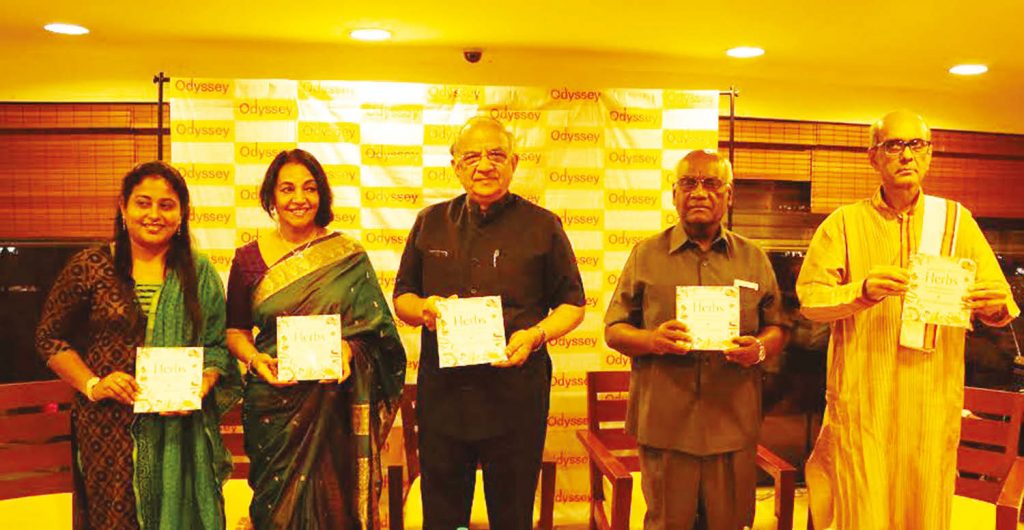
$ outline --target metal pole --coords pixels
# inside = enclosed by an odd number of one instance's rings
[[[729,143],[728,147],[729,153],[729,162],[733,165],[735,174],[734,160],[735,150],[735,100],[739,96],[739,92],[735,86],[731,86],[728,91],[720,91],[720,95],[724,95],[729,97]],[[733,226],[733,206],[731,203],[728,208],[727,228],[731,230]]]
[[[163,116],[164,94],[164,84],[168,82],[170,78],[166,77],[163,72],[160,72],[153,77],[153,83],[157,84],[158,89],[157,144],[157,160],[163,160]]]

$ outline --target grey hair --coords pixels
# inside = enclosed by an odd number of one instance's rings
[[[706,160],[710,159],[714,159],[713,163],[718,166],[726,184],[731,184],[734,178],[732,166],[727,156],[723,156],[723,154],[715,150],[705,149],[701,150],[693,150],[680,159],[675,168],[675,172],[677,179],[684,165],[692,163],[702,159]]]
[[[508,143],[511,155],[515,150],[515,135],[500,121],[491,117],[482,115],[473,117],[466,121],[464,125],[460,128],[453,141],[450,147],[450,153],[454,158],[456,146],[459,142],[467,130],[474,126],[486,124],[488,126],[499,130],[505,136]]]

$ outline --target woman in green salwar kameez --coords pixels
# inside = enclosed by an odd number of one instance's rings
[[[240,394],[240,376],[237,362],[228,354],[225,343],[224,287],[208,259],[192,252],[188,223],[189,195],[185,182],[175,169],[161,161],[138,165],[123,178],[113,243],[84,250],[73,257],[57,279],[47,299],[36,336],[36,345],[52,370],[82,393],[72,404],[72,427],[76,450],[76,492],[83,501],[75,506],[84,512],[76,515],[91,529],[196,530],[220,530],[226,528],[221,486],[231,473],[231,461],[219,435],[219,416],[236,402]],[[136,348],[140,346],[166,347],[203,346],[202,409],[194,412],[134,414],[132,405],[139,389],[134,377]]]
[[[254,492],[250,513],[255,529],[369,529],[380,527],[377,505],[382,481],[378,453],[392,424],[404,381],[405,355],[387,304],[365,251],[356,241],[325,229],[332,219],[330,188],[321,165],[305,151],[295,150],[280,153],[268,169],[260,194],[263,206],[278,222],[278,230],[236,250],[228,286],[228,345],[234,355],[248,366],[243,407],[245,446],[251,462],[249,482]],[[340,381],[299,382],[278,380],[276,318],[280,316],[340,314],[346,376]],[[260,330],[254,338],[252,328]]]

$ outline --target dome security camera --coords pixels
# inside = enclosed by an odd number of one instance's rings
[[[482,58],[483,54],[483,50],[474,48],[472,49],[465,49],[463,52],[464,59],[469,63],[475,64],[479,62]]]

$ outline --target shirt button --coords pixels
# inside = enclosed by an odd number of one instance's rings
[[[479,266],[480,262],[481,261],[477,258],[472,258],[471,260],[471,264],[474,266]]]
[[[703,261],[702,263],[701,261],[701,265],[704,267],[706,267],[708,266],[708,262],[707,261]]]
[[[470,293],[475,295],[476,294],[478,293],[478,289],[476,288],[471,288],[470,291]]]

